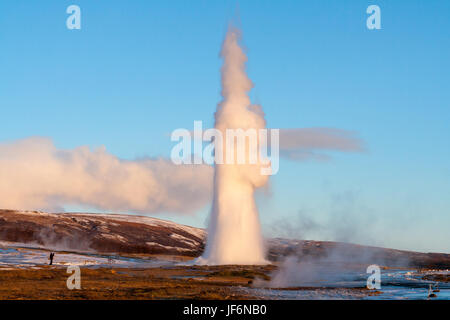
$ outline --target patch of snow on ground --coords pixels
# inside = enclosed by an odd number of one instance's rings
[[[162,248],[168,249],[168,250],[185,251],[190,251],[193,249],[186,248],[182,248],[170,246],[163,245],[155,242],[146,242],[147,245],[152,246],[158,246]]]
[[[197,246],[198,244],[198,242],[194,240],[190,239],[187,238],[181,235],[174,233],[173,233],[169,236],[172,238],[177,240],[181,242],[183,242],[191,246]]]
[[[103,236],[105,238],[112,240],[117,240],[123,242],[127,242],[125,238],[123,236],[116,234],[112,234],[102,233],[101,236]]]
[[[66,267],[70,265],[77,265],[81,267],[121,267],[125,268],[140,267],[151,267],[168,264],[168,261],[163,260],[132,258],[117,256],[109,256],[90,254],[84,254],[61,252],[55,252],[52,267]],[[37,249],[10,247],[0,248],[0,271],[5,270],[10,270],[20,268],[35,269],[49,264],[49,257],[50,251]]]

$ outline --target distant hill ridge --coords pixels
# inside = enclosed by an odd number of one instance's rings
[[[135,254],[155,254],[197,257],[203,252],[206,238],[206,230],[151,217],[121,214],[71,213],[49,213],[38,211],[0,210],[0,241],[5,241],[42,247],[53,250],[61,250],[85,252]],[[313,259],[319,259],[325,261],[362,264],[377,264],[385,266],[409,266],[429,268],[450,269],[450,254],[438,253],[423,253],[328,241],[299,240],[275,238],[266,240],[269,261],[276,261],[288,256],[294,255],[304,260]]]
[[[54,249],[82,251],[92,251],[106,253],[132,253],[165,254],[193,256],[198,256],[203,250],[203,245],[206,232],[202,229],[187,226],[155,218],[131,215],[113,214],[67,213],[50,213],[35,211],[0,210],[0,240],[20,243],[33,244]]]

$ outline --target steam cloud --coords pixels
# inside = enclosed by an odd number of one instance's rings
[[[83,205],[104,210],[131,211],[141,213],[164,212],[176,212],[187,213],[195,211],[205,205],[212,198],[210,193],[213,171],[212,167],[205,165],[188,165],[178,166],[165,159],[146,159],[131,161],[121,160],[109,153],[103,148],[92,151],[87,147],[79,147],[72,150],[62,150],[55,147],[50,139],[33,137],[9,143],[0,143],[0,207],[11,209],[46,210],[62,210],[63,205]]]
[[[280,129],[280,145],[281,155],[292,160],[330,160],[329,156],[320,152],[324,150],[346,152],[360,152],[365,151],[361,141],[354,132],[340,129],[330,128],[298,128],[296,129]]]
[[[102,148],[92,151],[87,147],[79,147],[72,150],[58,150],[49,138],[33,137],[7,143],[0,143],[0,207],[11,209],[62,211],[65,205],[83,205],[99,209],[143,213],[155,213],[163,211],[178,213],[190,213],[210,203],[212,193],[213,167],[206,165],[173,165],[168,159],[147,159],[132,161],[122,161]],[[329,128],[308,128],[306,129],[280,129],[280,145],[281,155],[297,160],[322,159],[329,156],[316,153],[320,150],[335,150],[349,152],[362,150],[361,143],[352,132]]]

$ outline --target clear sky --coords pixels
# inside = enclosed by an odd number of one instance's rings
[[[267,234],[329,240],[340,240],[405,249],[450,252],[450,60],[450,1],[298,1],[161,1],[64,0],[35,1],[0,1],[0,108],[1,114],[0,143],[34,136],[51,137],[58,148],[70,149],[82,145],[94,147],[103,146],[111,153],[124,159],[148,156],[168,157],[173,144],[169,134],[176,128],[192,128],[194,119],[213,126],[213,113],[220,98],[219,50],[229,22],[239,16],[249,60],[248,73],[255,85],[250,98],[263,106],[269,128],[330,127],[356,131],[364,141],[367,152],[352,154],[333,154],[333,160],[326,162],[281,160],[279,173],[271,179],[270,191],[257,196],[263,228]],[[196,226],[204,226],[208,212],[207,207],[190,216],[166,213],[152,215]],[[66,8],[73,3],[81,7],[82,30],[68,30]],[[381,30],[368,30],[366,9],[371,3],[381,7]]]

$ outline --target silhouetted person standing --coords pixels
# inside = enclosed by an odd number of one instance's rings
[[[50,262],[49,265],[52,265],[54,256],[54,254],[52,251],[50,254],[49,260],[50,258]]]

